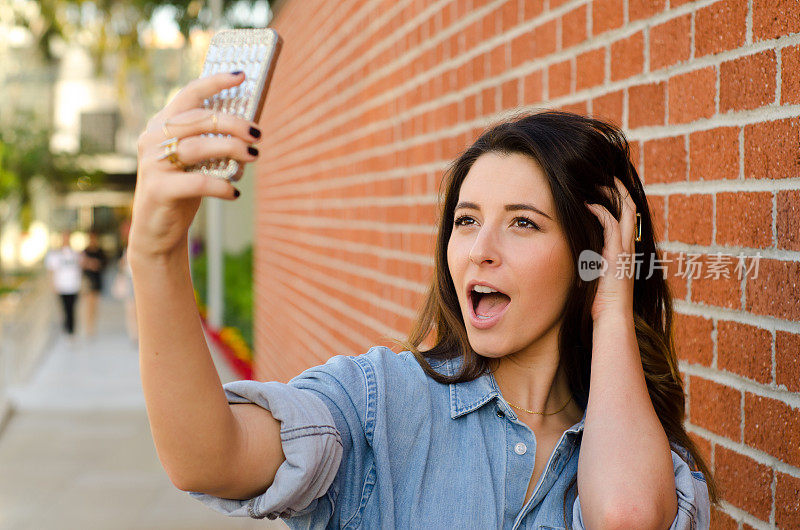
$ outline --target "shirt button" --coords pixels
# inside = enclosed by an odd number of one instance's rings
[[[527,448],[525,444],[520,442],[515,445],[514,450],[518,455],[523,455],[527,452]]]
[[[496,415],[500,418],[504,418],[505,416],[504,412],[502,410],[498,409],[496,411]]]

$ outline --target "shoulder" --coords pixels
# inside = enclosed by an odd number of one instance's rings
[[[374,346],[365,353],[355,356],[337,355],[327,360],[324,364],[310,368],[294,378],[290,383],[297,384],[312,381],[325,381],[342,385],[349,388],[377,391],[387,387],[408,387],[433,381],[425,373],[411,351],[397,353],[385,346]],[[436,363],[434,369],[442,364]]]

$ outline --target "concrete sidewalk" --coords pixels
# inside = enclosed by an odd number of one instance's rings
[[[74,345],[53,325],[54,338],[37,371],[29,382],[9,391],[14,412],[0,435],[0,529],[176,529],[287,528],[281,521],[257,520],[225,517],[209,509],[172,485],[158,461],[149,430],[139,378],[138,351],[125,335],[122,305],[112,299],[103,297],[99,310],[98,335],[92,339],[80,338]],[[220,359],[215,358],[223,382],[235,379]]]

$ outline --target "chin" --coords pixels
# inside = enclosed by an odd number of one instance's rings
[[[513,348],[508,345],[500,343],[499,342],[496,337],[488,336],[477,338],[468,331],[468,337],[471,348],[478,354],[484,357],[491,358],[501,358],[513,352]]]

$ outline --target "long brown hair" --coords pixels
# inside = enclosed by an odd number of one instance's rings
[[[469,381],[491,371],[490,360],[478,354],[471,348],[447,261],[447,247],[451,235],[460,188],[475,160],[484,153],[523,154],[535,160],[546,175],[556,208],[555,214],[562,227],[575,264],[581,251],[588,248],[600,254],[603,247],[603,227],[585,206],[585,202],[601,204],[619,219],[623,202],[613,183],[614,176],[618,177],[630,193],[641,216],[641,241],[636,243],[635,252],[642,253],[642,266],[660,258],[650,212],[639,176],[631,162],[628,141],[617,127],[602,121],[564,112],[548,111],[518,116],[488,129],[450,165],[444,175],[440,189],[440,210],[435,255],[434,276],[414,326],[403,346],[413,353],[423,369],[434,380],[445,384]],[[690,453],[686,457],[692,469],[701,471],[705,477],[712,502],[718,503],[717,486],[707,464],[684,428],[685,400],[682,380],[678,370],[672,331],[673,316],[672,299],[666,279],[660,274],[645,270],[634,276],[634,318],[636,335],[648,391],[655,410],[670,442],[682,446]],[[592,345],[592,318],[590,312],[598,281],[584,282],[576,272],[564,309],[559,341],[560,363],[566,374],[573,398],[584,411],[588,402]],[[463,360],[459,373],[449,377],[434,370],[428,361],[459,357]],[[431,337],[434,343],[428,350],[420,351],[419,346]],[[601,192],[604,187],[612,191],[612,200]],[[577,482],[575,477],[566,492]]]

